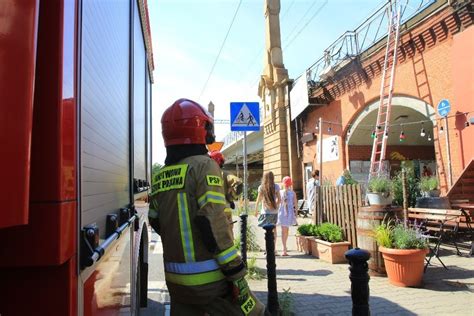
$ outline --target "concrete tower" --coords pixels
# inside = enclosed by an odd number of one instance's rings
[[[299,189],[300,185],[297,181],[302,178],[291,166],[299,163],[291,158],[291,153],[297,152],[288,149],[294,147],[294,137],[292,138],[288,98],[288,87],[289,83],[288,72],[283,63],[283,59],[281,43],[280,26],[279,16],[280,10],[280,0],[265,0],[265,5],[264,9],[266,34],[265,39],[266,46],[264,56],[264,70],[259,83],[258,92],[263,104],[264,142],[264,172],[271,171],[275,174],[275,182],[279,183],[284,176],[292,176],[294,182]]]

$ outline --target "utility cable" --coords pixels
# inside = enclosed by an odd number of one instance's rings
[[[291,40],[287,43],[283,49],[284,50],[289,46],[292,44],[292,43],[301,33],[308,25],[320,12],[328,3],[330,1],[326,0],[325,0],[323,4],[319,7],[311,17],[305,24]]]
[[[225,45],[227,39],[237,15],[239,10],[242,3],[242,0],[240,0],[234,14],[224,39],[222,43],[213,65],[211,69],[207,79],[205,83],[199,96],[199,100],[200,100],[203,94],[206,89],[215,67],[220,57],[220,55]]]

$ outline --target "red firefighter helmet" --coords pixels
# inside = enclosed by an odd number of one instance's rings
[[[223,155],[220,151],[215,150],[210,153],[210,158],[211,158],[216,161],[218,165],[222,167],[225,161],[225,159]]]
[[[215,140],[213,121],[212,117],[200,104],[188,99],[179,99],[173,103],[170,107],[166,109],[162,116],[161,122],[162,124],[162,133],[165,145],[165,146],[185,144],[212,144]]]

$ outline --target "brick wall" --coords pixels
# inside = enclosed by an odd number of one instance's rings
[[[423,100],[435,108],[442,98],[452,101],[450,115],[468,111],[474,111],[474,82],[473,78],[474,70],[472,52],[474,30],[471,17],[464,28],[454,23],[453,13],[450,7],[428,19],[401,37],[401,44],[411,49],[406,49],[397,67],[394,85],[394,95],[410,97]],[[381,77],[376,65],[383,63],[383,53],[382,49],[361,64],[368,75],[368,80],[348,80],[349,77],[361,78],[361,71],[355,67],[333,84],[335,99],[329,105],[315,108],[303,116],[303,133],[314,133],[319,116],[325,121],[338,122],[331,126],[331,135],[326,124],[323,129],[323,138],[333,135],[341,136],[339,140],[341,156],[338,161],[324,163],[323,177],[333,180],[347,167],[351,152],[344,140],[349,124],[364,110],[366,106],[379,98]],[[448,131],[443,122],[438,121],[438,126],[444,126],[444,133],[438,136],[438,128],[434,127],[433,136],[434,150],[438,166],[441,188],[444,194],[447,190],[448,174],[447,172],[448,162],[446,152],[446,132],[449,132],[451,157],[450,161],[454,182],[474,154],[474,146],[469,143],[469,139],[474,139],[474,127],[464,127],[465,115],[448,118]],[[304,144],[302,162],[305,163],[315,161],[316,142]],[[403,148],[399,150],[410,155],[429,155],[421,152],[426,148],[420,148],[419,153],[413,148]],[[357,155],[358,149],[354,148],[352,154]],[[433,150],[429,150],[430,156]]]

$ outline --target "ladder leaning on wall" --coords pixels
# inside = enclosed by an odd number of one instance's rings
[[[369,178],[381,175],[383,171],[383,162],[385,158],[388,139],[392,96],[395,74],[395,69],[397,62],[397,53],[399,38],[401,6],[396,6],[396,0],[394,4],[388,7],[389,24],[389,28],[381,83],[380,96],[376,125],[373,134],[374,139],[372,148]]]

